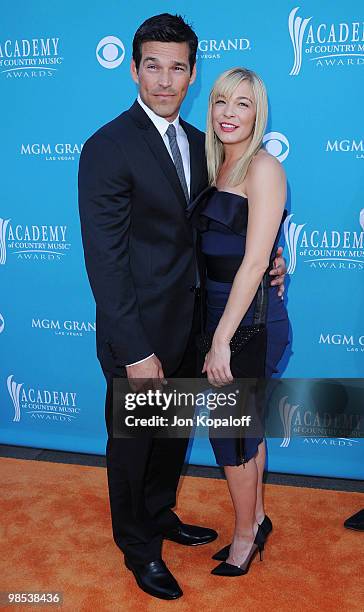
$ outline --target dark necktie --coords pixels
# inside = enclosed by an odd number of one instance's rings
[[[169,142],[175,167],[187,202],[188,203],[190,199],[185,175],[184,171],[183,162],[180,150],[178,146],[176,135],[176,129],[174,125],[170,124],[166,132]]]
[[[184,171],[183,162],[180,150],[178,146],[176,135],[176,129],[174,125],[170,124],[166,132],[168,137],[172,154],[173,159],[180,182],[188,205],[190,199],[188,191],[186,179]],[[199,274],[197,266],[196,267],[196,287],[200,286],[200,281]],[[194,244],[196,241],[196,230],[194,230]]]

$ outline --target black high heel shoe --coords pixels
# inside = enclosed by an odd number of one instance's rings
[[[245,575],[249,570],[250,565],[256,554],[259,549],[260,556],[260,560],[262,560],[262,550],[261,546],[256,544],[254,540],[251,548],[249,553],[244,562],[239,566],[233,565],[229,563],[225,562],[221,563],[211,571],[211,574],[216,575],[233,577],[238,576]]]
[[[273,528],[272,523],[269,517],[266,514],[265,517],[261,524],[259,524],[257,533],[254,541],[258,546],[261,544],[261,548],[263,552],[265,542],[269,534]],[[221,561],[225,561],[228,557],[231,544],[226,546],[212,556],[212,559]]]
[[[266,538],[271,532],[273,528],[272,522],[270,518],[266,515],[265,516],[260,526],[264,533]]]

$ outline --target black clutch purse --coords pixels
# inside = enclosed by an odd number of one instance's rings
[[[265,376],[265,363],[267,340],[266,318],[267,312],[267,303],[269,280],[267,272],[261,282],[256,295],[253,323],[250,325],[240,325],[235,332],[230,342],[231,356],[230,366],[232,374],[234,378],[252,378]],[[211,348],[214,332],[203,332],[196,336],[196,345],[201,358],[205,356]],[[222,262],[225,269],[228,264],[227,258]]]
[[[253,338],[258,334],[265,330],[265,324],[255,324],[257,325],[240,326],[236,331],[230,341],[231,356],[237,355],[249,342]],[[204,333],[198,335],[196,338],[196,345],[199,351],[205,356],[211,348],[214,333]]]

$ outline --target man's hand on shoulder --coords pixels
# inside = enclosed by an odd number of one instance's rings
[[[152,385],[152,387],[162,389],[165,379],[161,362],[155,355],[151,355],[150,357],[139,363],[132,365],[126,367],[127,376],[131,387],[133,391],[141,391],[144,387]]]

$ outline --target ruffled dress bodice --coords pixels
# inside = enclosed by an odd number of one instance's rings
[[[220,191],[215,187],[208,187],[189,205],[187,213],[192,223],[200,235],[200,247],[204,255],[218,257],[237,256],[243,259],[245,252],[248,221],[248,199],[240,195],[225,191]],[[207,278],[205,283],[207,295],[207,329],[211,331],[215,329],[224,310],[233,283],[220,282]],[[277,287],[271,286],[269,290],[267,321],[281,320],[287,316],[285,308],[277,293]],[[255,302],[255,297],[241,323],[246,326],[252,323],[254,314]],[[270,263],[274,261],[279,235],[279,231],[271,253]],[[282,224],[286,215],[286,211],[283,212]]]

